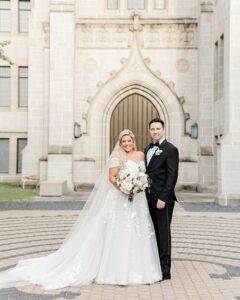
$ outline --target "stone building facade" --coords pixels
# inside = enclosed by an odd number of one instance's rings
[[[111,137],[111,119],[116,108],[125,99],[129,99],[133,95],[138,95],[152,106],[166,122],[166,137],[180,149],[180,164],[178,188],[212,192],[219,202],[226,205],[240,197],[240,188],[237,182],[240,171],[240,153],[239,149],[240,129],[238,96],[240,63],[238,55],[238,15],[240,4],[237,0],[202,1],[198,0],[88,0],[53,0],[31,1],[29,16],[29,32],[19,32],[20,22],[19,1],[11,0],[11,30],[7,32],[0,31],[1,40],[10,40],[12,45],[8,47],[7,53],[16,64],[10,67],[11,81],[11,100],[9,105],[0,107],[0,142],[9,139],[8,172],[0,173],[1,180],[39,181],[52,190],[55,183],[67,182],[68,189],[73,190],[77,186],[94,183],[104,165],[110,151]],[[28,107],[19,107],[20,66],[28,68]],[[27,145],[22,152],[21,172],[17,173],[18,142],[20,138],[27,138]],[[144,105],[135,117],[144,120]],[[129,116],[128,108],[123,114]],[[80,127],[80,138],[77,132]],[[7,66],[1,61],[1,66]]]

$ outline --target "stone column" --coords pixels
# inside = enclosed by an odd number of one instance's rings
[[[72,179],[72,157],[73,135],[73,111],[74,89],[74,51],[75,47],[74,40],[75,33],[74,12],[74,1],[51,1],[50,8],[50,54],[49,99],[49,122],[48,143],[48,156],[47,179],[50,188],[51,182],[55,183],[51,186],[54,187],[56,182],[60,182],[67,181],[68,189],[73,190]],[[51,193],[55,194],[52,189]]]
[[[199,133],[198,137],[199,145],[199,173],[198,183],[199,181],[198,190],[201,191],[213,191],[215,182],[214,169],[214,137],[212,120],[213,122],[213,97],[214,95],[213,90],[214,86],[213,67],[214,62],[213,49],[213,3],[210,1],[200,1],[200,6],[198,30],[198,50],[199,80],[198,125]]]
[[[217,171],[218,175],[218,190],[217,197],[218,203],[223,205],[236,204],[240,205],[240,186],[239,182],[240,174],[240,123],[239,119],[240,113],[240,86],[239,82],[240,74],[240,62],[239,58],[240,48],[240,37],[239,33],[240,23],[240,4],[238,0],[230,0],[225,13],[226,24],[224,30],[224,45],[225,43],[224,52],[224,105],[222,108],[222,113],[224,116],[224,129],[222,135],[218,137],[218,167]]]
[[[44,69],[43,58],[44,36],[44,32],[41,24],[45,21],[49,11],[49,1],[47,0],[33,2],[29,26],[29,55],[28,62],[29,70],[28,115],[28,143],[22,152],[23,156],[23,160],[22,179],[27,178],[34,178],[37,180],[39,177],[39,160],[43,154],[43,131],[44,113],[43,109],[44,97]]]

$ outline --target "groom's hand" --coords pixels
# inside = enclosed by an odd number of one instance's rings
[[[159,199],[158,200],[156,206],[158,209],[163,209],[165,207],[166,203],[163,201]]]

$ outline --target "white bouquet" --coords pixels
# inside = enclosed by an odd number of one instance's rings
[[[147,175],[145,173],[138,170],[132,169],[127,169],[127,168],[119,171],[118,175],[116,177],[116,183],[122,192],[129,194],[129,201],[133,201],[133,194],[141,192],[145,190],[145,189],[149,187],[149,179]]]

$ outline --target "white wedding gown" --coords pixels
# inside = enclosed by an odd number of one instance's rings
[[[147,201],[144,192],[134,195],[133,201],[129,202],[126,196],[113,187],[110,187],[105,197],[104,205],[99,210],[95,217],[87,221],[88,234],[82,242],[79,237],[79,243],[75,242],[74,247],[68,242],[55,252],[47,256],[20,261],[14,269],[0,273],[0,288],[14,286],[29,284],[29,283],[41,285],[45,289],[54,289],[61,288],[72,285],[84,285],[93,282],[101,284],[116,284],[120,285],[141,284],[153,283],[158,281],[162,278],[156,240],[151,218],[148,209]],[[138,164],[133,161],[129,160],[124,165],[128,168],[139,168],[145,172],[145,165],[143,160]]]

